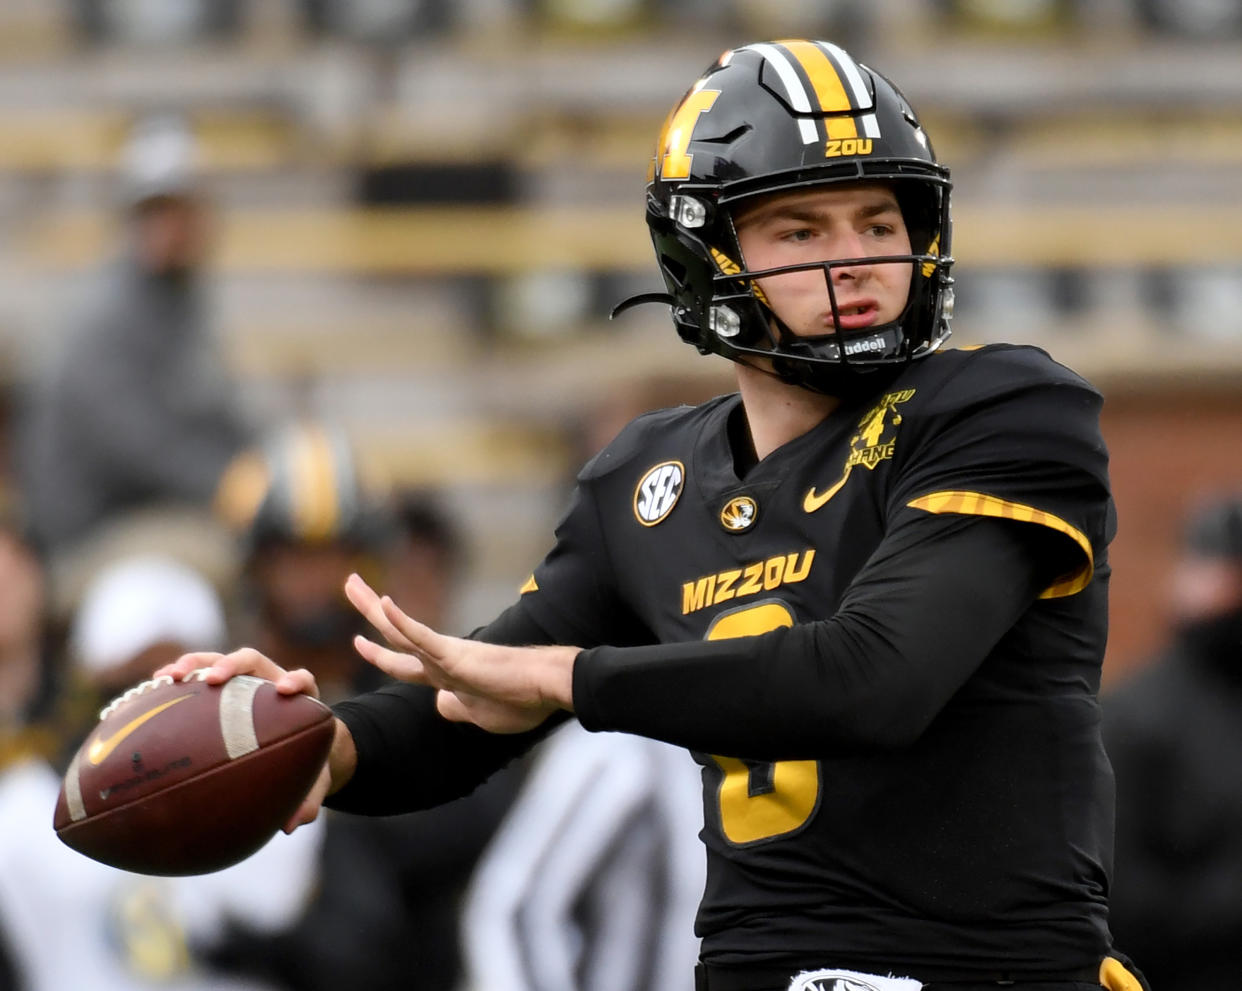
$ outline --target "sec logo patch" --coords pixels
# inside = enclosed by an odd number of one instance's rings
[[[634,513],[639,522],[645,526],[654,526],[663,520],[675,506],[683,489],[685,480],[684,465],[679,461],[668,461],[654,466],[643,475],[636,488],[634,498]]]

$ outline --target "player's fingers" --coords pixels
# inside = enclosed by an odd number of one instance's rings
[[[278,683],[287,673],[285,669],[253,647],[241,647],[221,656],[210,665],[204,680],[209,684],[220,684],[238,675],[253,675]]]
[[[413,645],[402,635],[385,614],[378,594],[358,574],[354,573],[347,578],[344,588],[346,596],[351,603],[392,646],[401,649],[408,649]]]
[[[211,666],[225,655],[217,652],[191,652],[183,655],[175,660],[160,667],[153,672],[151,678],[170,677],[177,681],[181,681],[194,670]]]
[[[414,619],[404,612],[388,595],[381,597],[380,603],[383,613],[408,644],[423,653],[435,658],[443,657],[446,638],[428,626]]]
[[[312,673],[305,667],[288,671],[273,679],[278,693],[286,695],[299,694],[306,694],[319,699],[319,692],[316,679]]]
[[[389,675],[402,681],[423,684],[432,684],[428,672],[422,659],[414,654],[395,651],[380,645],[361,635],[355,635],[354,646],[361,657]]]
[[[318,816],[322,803],[328,792],[330,785],[330,775],[327,761],[312,787],[298,808],[285,824],[283,830],[286,834],[290,834],[300,826],[314,821]]]

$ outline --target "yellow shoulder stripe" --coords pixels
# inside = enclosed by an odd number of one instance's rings
[[[519,589],[519,595],[524,595],[530,592],[538,591],[538,586],[533,573],[532,573]]]
[[[1144,991],[1142,983],[1119,959],[1110,956],[1105,958],[1101,964],[1099,976],[1099,982],[1108,991]]]
[[[1055,515],[1021,504],[980,493],[965,491],[940,491],[917,498],[908,503],[909,507],[937,514],[979,515],[1042,525],[1070,537],[1085,554],[1085,563],[1077,569],[1059,578],[1041,593],[1040,598],[1058,598],[1076,594],[1089,584],[1094,570],[1094,559],[1090,541],[1080,530]]]

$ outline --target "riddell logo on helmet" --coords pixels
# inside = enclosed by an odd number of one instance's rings
[[[825,157],[834,157],[871,154],[873,149],[873,140],[869,138],[845,138],[843,139],[829,139],[826,144]]]
[[[857,354],[863,352],[879,352],[884,350],[884,341],[879,337],[874,336],[862,340],[847,342],[845,345],[845,353],[847,356]]]

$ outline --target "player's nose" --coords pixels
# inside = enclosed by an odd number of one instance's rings
[[[864,279],[871,269],[865,261],[867,252],[861,236],[855,231],[839,233],[832,241],[830,257],[826,260],[833,263],[829,271],[833,282]],[[843,261],[847,264],[837,264]]]

